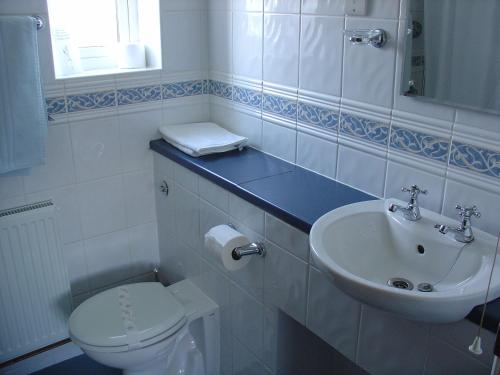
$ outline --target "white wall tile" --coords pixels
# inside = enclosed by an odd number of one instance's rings
[[[281,126],[267,121],[263,121],[263,135],[262,150],[265,152],[290,162],[294,163],[296,159],[296,150],[297,132],[287,127]]]
[[[439,213],[441,212],[445,178],[441,176],[429,173],[416,168],[389,161],[388,164],[385,191],[385,198],[397,198],[407,202],[409,193],[402,192],[401,187],[408,187],[414,184],[418,185],[421,189],[425,189],[429,192],[418,197],[420,206]]]
[[[309,238],[307,234],[278,219],[271,215],[266,213],[265,218],[265,233],[266,239],[273,242],[282,248],[301,258],[307,262],[309,258]]]
[[[204,24],[202,21],[202,12],[189,11],[187,12],[166,12],[162,13],[163,22],[162,31],[163,66],[164,71],[171,72],[176,72],[203,69],[202,60],[202,40],[205,35]]]
[[[116,116],[84,121],[73,122],[71,125],[71,134],[75,163],[77,179],[80,182],[87,181],[116,174],[120,172],[121,168],[121,155],[119,139],[119,128]]]
[[[353,45],[345,37],[342,91],[342,96],[346,98],[389,108],[392,107],[393,90],[394,84],[397,29],[397,21],[387,20],[373,20],[365,18],[353,18],[346,18],[346,30],[371,29],[380,28],[385,30],[388,34],[388,40],[385,46],[380,49],[362,45]]]
[[[24,194],[24,190],[23,177],[21,176],[6,176],[0,175],[0,199],[5,199],[10,198]]]
[[[371,374],[382,374],[386,375],[393,374],[421,374],[423,370],[427,351],[428,333],[429,329],[426,325],[405,320],[388,313],[363,305],[360,331],[357,363]],[[390,349],[390,355],[387,354]]]
[[[127,216],[127,226],[133,226],[150,222],[155,220],[155,203],[153,179],[153,172],[149,170],[129,173],[123,175],[124,197],[126,214]]]
[[[264,0],[264,12],[285,13],[300,13],[300,0],[289,0],[285,1],[279,0]]]
[[[233,0],[233,11],[237,11],[256,12],[262,12],[263,8],[263,0]]]
[[[174,163],[174,179],[176,183],[193,193],[198,194],[198,175],[186,168],[180,165],[181,164]]]
[[[162,114],[160,110],[151,110],[142,112],[122,114],[118,117],[120,133],[120,138],[122,161],[122,170],[126,172],[143,169],[148,169],[152,168],[152,157],[153,153],[149,148],[149,141],[156,138],[159,138],[157,129],[162,124],[161,119]]]
[[[178,185],[175,185],[175,221],[177,237],[180,241],[190,246],[194,250],[199,251],[201,245],[199,235],[199,198],[195,195]]]
[[[157,226],[156,221],[127,229],[129,241],[131,268],[132,275],[138,275],[150,272],[159,264],[158,237],[157,232]]]
[[[209,60],[210,69],[220,72],[228,73],[232,73],[232,16],[231,12],[221,11],[209,11],[209,43],[210,47]]]
[[[80,294],[89,291],[89,285],[87,265],[87,261],[86,261],[84,245],[82,241],[70,243],[65,245],[63,249],[64,259],[66,265],[71,287],[71,291],[73,295]]]
[[[59,226],[63,243],[68,243],[78,241],[82,239],[82,235],[79,202],[77,198],[78,190],[75,185],[54,189],[32,194],[26,195],[26,200],[31,203],[38,201],[52,199],[56,207],[58,208],[60,217]]]
[[[267,252],[266,253],[264,269],[264,300],[266,305],[272,305],[277,307],[299,322],[305,324],[305,312],[307,293],[306,289],[307,283],[307,264],[299,259],[288,253],[270,242],[266,241],[265,244]]]
[[[345,0],[302,0],[302,14],[310,14],[333,15],[344,15],[344,8]]]
[[[330,279],[314,268],[310,267],[307,321],[306,325],[309,329],[328,343],[341,353],[352,361],[355,360],[356,353],[357,337],[361,307],[360,303],[345,294],[336,287]]]
[[[246,77],[259,80],[262,79],[262,43],[263,17],[262,13],[256,13],[234,12],[233,15],[233,71],[235,75]]]
[[[200,197],[221,210],[225,212],[229,212],[229,195],[228,191],[211,182],[203,177],[199,176],[198,185]]]
[[[79,200],[82,224],[82,229],[84,238],[88,238],[114,231],[125,228],[126,224],[122,178],[121,176],[114,176],[78,185],[77,190],[77,196]]]
[[[301,20],[300,69],[300,88],[320,93],[340,96],[341,92],[341,78],[342,66],[344,17],[331,17],[303,16]]]
[[[244,290],[234,284],[231,283],[230,294],[232,333],[236,338],[248,348],[250,348],[258,358],[262,358],[263,354],[263,346],[262,348],[263,337],[264,309],[263,305],[251,296]]]
[[[240,222],[259,234],[262,235],[264,234],[264,211],[239,197],[233,194],[230,194],[229,201],[229,211],[230,215]]]
[[[85,249],[88,268],[89,279],[91,288],[94,289],[115,283],[123,280],[131,276],[131,268],[129,242],[129,238],[126,229],[85,240]]]
[[[264,20],[263,79],[264,81],[281,85],[292,87],[298,87],[298,67],[299,45],[299,15],[292,15],[264,14]]]
[[[342,182],[359,189],[379,197],[383,196],[386,164],[386,160],[364,152],[340,145],[339,148],[337,174],[337,179]]]
[[[400,0],[372,0],[367,2],[368,7],[368,11],[367,16],[377,18],[384,18],[397,19],[399,15],[400,8]]]
[[[248,137],[249,145],[258,149],[262,148],[262,122],[261,118],[256,116],[247,114],[237,110],[232,112],[232,120],[225,127],[231,131],[241,136]]]
[[[457,220],[459,219],[455,206],[459,204],[463,206],[469,206],[476,205],[481,214],[481,218],[472,218],[472,227],[478,228],[497,236],[499,232],[498,214],[500,211],[500,199],[499,195],[475,187],[450,180],[446,181],[443,209],[443,214]]]
[[[67,125],[57,125],[48,127],[47,145],[46,148],[46,161],[44,165],[32,168],[29,175],[24,178],[25,191],[28,193],[45,190],[57,187],[71,184],[75,182],[75,173],[73,165],[73,157],[69,129]]]
[[[338,145],[336,143],[329,141],[307,134],[298,131],[297,136],[297,164],[303,167],[331,178],[335,178],[336,170]]]

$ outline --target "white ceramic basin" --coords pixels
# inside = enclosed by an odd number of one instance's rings
[[[452,233],[444,235],[434,228],[435,223],[457,226],[458,222],[421,208],[422,219],[415,222],[404,219],[401,212],[389,213],[388,208],[391,203],[406,205],[398,200],[390,199],[356,203],[336,209],[324,215],[315,222],[310,233],[310,243],[314,263],[324,272],[333,278],[334,283],[346,293],[364,303],[395,313],[412,320],[431,322],[451,322],[463,319],[473,307],[484,302],[497,239],[486,233],[474,228],[475,240],[468,245],[455,241]],[[497,263],[488,300],[500,298],[500,256]],[[401,289],[388,285],[388,279],[401,278],[411,281],[413,289]],[[433,285],[433,292],[421,292],[417,287],[421,282]]]

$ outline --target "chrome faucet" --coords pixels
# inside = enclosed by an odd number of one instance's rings
[[[394,204],[390,204],[388,211],[393,212],[401,211],[405,219],[411,221],[416,221],[422,218],[421,217],[418,201],[418,196],[421,192],[421,194],[427,194],[427,190],[420,189],[417,185],[413,185],[409,188],[403,187],[401,190],[410,194],[410,199],[406,207],[400,205]]]
[[[477,209],[475,205],[471,207],[463,207],[457,204],[456,209],[459,210],[459,215],[461,219],[460,225],[458,227],[452,228],[446,225],[439,224],[435,224],[435,228],[439,230],[440,233],[445,234],[451,232],[455,234],[454,237],[456,241],[463,243],[469,243],[474,240],[474,236],[472,231],[471,220],[471,216],[481,217],[481,213]]]

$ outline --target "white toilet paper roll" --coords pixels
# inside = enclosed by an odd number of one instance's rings
[[[237,231],[226,225],[219,225],[210,229],[205,235],[205,247],[215,255],[217,259],[220,259],[225,268],[230,271],[240,270],[250,262],[250,257],[243,257],[239,260],[234,260],[231,253],[235,247],[243,246],[249,244],[251,241],[246,237]]]

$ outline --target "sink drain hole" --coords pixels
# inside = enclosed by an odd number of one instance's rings
[[[392,287],[400,289],[411,290],[413,289],[413,285],[412,282],[406,279],[402,278],[392,278],[388,280],[387,284]]]

